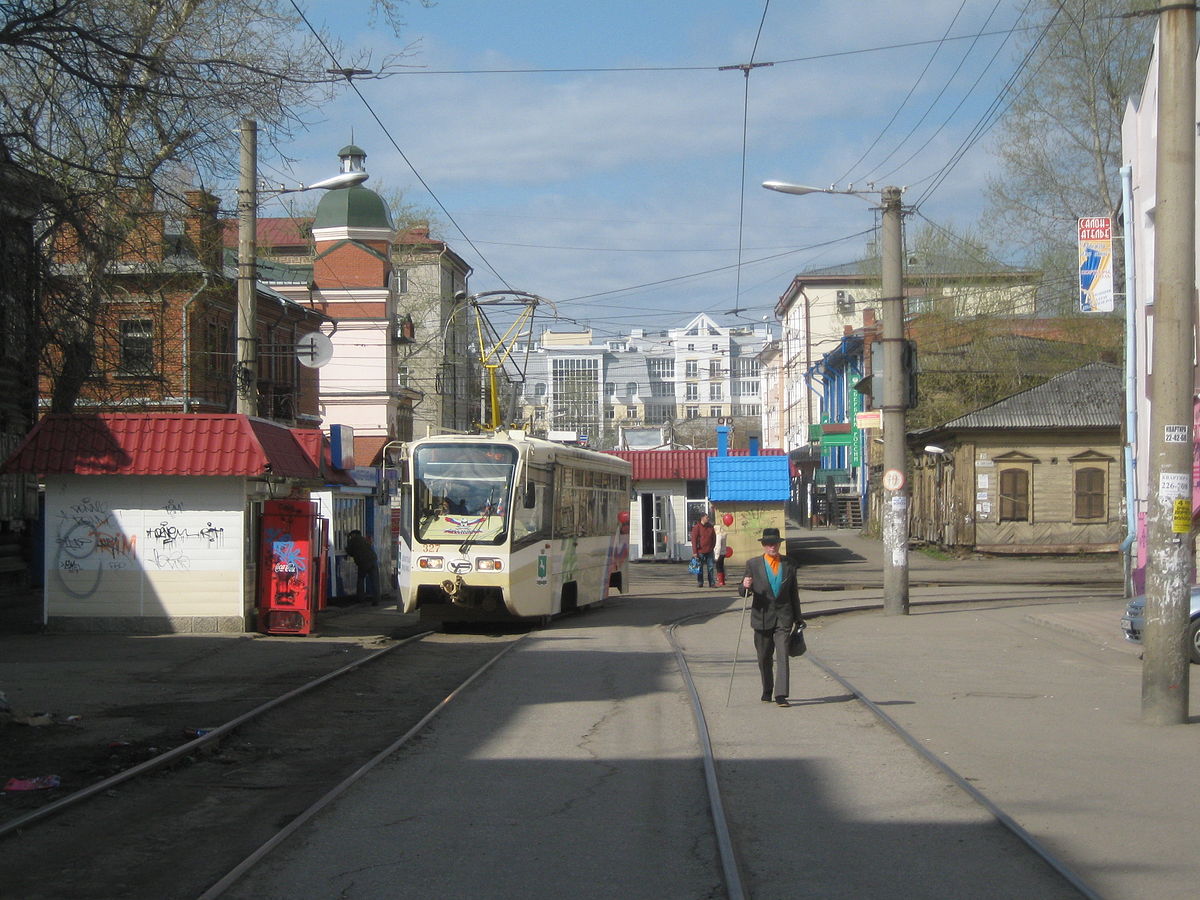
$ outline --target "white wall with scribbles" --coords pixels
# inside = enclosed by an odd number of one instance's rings
[[[252,599],[243,597],[245,482],[238,478],[198,477],[65,476],[46,478],[46,549],[45,576],[47,612],[50,617],[109,617],[223,618],[243,616]]]

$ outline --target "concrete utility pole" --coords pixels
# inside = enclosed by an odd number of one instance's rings
[[[884,559],[884,615],[907,615],[909,610],[908,545],[908,517],[909,501],[906,458],[906,427],[907,377],[905,372],[904,303],[902,281],[902,229],[901,188],[890,186],[882,189],[882,292],[883,358],[884,362],[882,420],[884,447],[884,469],[881,518]]]
[[[1147,587],[1143,639],[1142,722],[1160,725],[1187,723],[1189,708],[1189,660],[1184,640],[1189,616],[1190,573],[1194,563],[1191,493],[1195,330],[1195,78],[1195,9],[1178,4],[1160,10],[1156,207],[1155,212],[1154,317],[1152,361],[1153,393],[1150,428],[1151,461],[1147,534]]]
[[[237,360],[235,372],[238,414],[254,416],[258,415],[257,378],[256,289],[257,162],[257,125],[255,120],[243,118],[240,124],[240,175],[238,192],[238,263]]]
[[[884,558],[884,611],[886,615],[907,615],[909,611],[908,560],[908,497],[905,411],[907,403],[908,385],[905,367],[904,312],[902,255],[902,187],[888,186],[880,192],[882,211],[882,299],[883,401],[881,409],[884,447],[884,471],[881,495],[883,506],[881,517]],[[778,181],[766,181],[761,184],[766,189],[794,195],[817,193],[842,194],[864,197],[862,192],[832,188],[819,188]]]

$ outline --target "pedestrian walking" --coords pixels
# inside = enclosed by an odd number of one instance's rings
[[[690,534],[690,540],[694,558],[699,559],[700,569],[697,575],[698,587],[703,587],[706,575],[709,588],[715,586],[714,561],[714,551],[716,540],[716,534],[708,513],[703,513],[698,522],[694,525]]]
[[[793,631],[802,625],[795,564],[780,555],[780,531],[776,528],[765,528],[760,541],[764,554],[749,558],[739,592],[742,597],[751,596],[751,624],[762,685],[761,701],[769,702],[773,699],[778,706],[788,707],[789,679],[788,641]]]
[[[715,532],[714,561],[716,576],[716,582],[718,586],[726,586],[725,560],[728,535],[724,524],[718,523],[714,525]]]
[[[356,529],[348,532],[345,550],[347,555],[354,560],[357,569],[356,590],[356,601],[361,603],[369,591],[372,607],[379,604],[378,557],[369,539]]]

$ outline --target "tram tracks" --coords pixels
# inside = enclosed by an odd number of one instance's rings
[[[6,858],[20,862],[6,871],[5,894],[31,900],[82,900],[86,898],[195,898],[202,889],[210,892],[259,858],[381,760],[412,739],[464,688],[524,637],[520,634],[485,637],[423,634],[399,642],[287,692],[177,748],[2,826]]]
[[[9,854],[38,870],[34,878],[21,874],[7,886],[27,900],[107,897],[216,898],[382,760],[416,738],[435,715],[519,641],[517,636],[467,640],[436,637],[409,641],[410,649],[430,651],[424,665],[415,667],[392,647],[269,703],[262,715],[215,729],[200,746],[212,747],[210,757],[162,773],[163,763],[92,794],[96,801],[82,823],[68,823],[66,815],[42,821],[16,835]],[[673,629],[695,617],[687,615],[666,627],[689,694],[703,751],[705,776],[727,896],[736,900],[752,895],[724,812],[718,768],[700,699]],[[63,845],[117,847],[111,858],[90,857],[78,870],[60,856]],[[940,760],[930,759],[1010,831],[1015,823]],[[826,672],[919,752],[920,745],[857,689],[828,668]],[[1017,835],[1084,896],[1096,896],[1027,835]],[[254,721],[272,714],[285,717],[274,745],[258,735]],[[312,761],[333,753],[345,757],[335,771],[321,771],[319,782]],[[357,732],[378,730],[377,740],[365,747],[347,730],[353,721]],[[403,711],[376,719],[380,707],[390,707],[397,696],[407,696]],[[108,819],[116,814],[134,821],[123,838]],[[40,855],[25,839],[39,831],[50,835]],[[177,860],[175,848],[193,843],[187,860]],[[333,742],[318,743],[314,733],[333,731]],[[314,701],[307,712],[296,705],[303,694]],[[323,715],[330,721],[305,725],[302,719]],[[252,799],[269,794],[276,799],[265,803]],[[50,832],[49,821],[66,823]],[[111,891],[93,889],[96,884],[111,886]]]
[[[1048,866],[1082,897],[1098,900],[1100,896],[1045,843],[1039,840],[968,779],[933,753],[912,733],[830,664],[809,651],[805,658],[837,683],[875,718],[900,738],[917,756],[947,777],[954,786],[986,811],[998,824],[1015,837]],[[664,625],[664,632],[672,648],[691,703],[701,752],[714,829],[728,900],[741,900],[754,894],[744,876],[746,868],[726,815],[718,767],[720,762],[714,754],[713,743],[700,694],[689,668],[686,653],[676,634],[678,627],[696,619],[711,619],[713,613],[707,612],[683,617]],[[880,604],[866,605],[809,613],[807,619],[877,608]],[[973,605],[979,601],[967,600],[965,602],[941,601],[924,605]],[[1048,599],[1031,597],[1024,600]]]

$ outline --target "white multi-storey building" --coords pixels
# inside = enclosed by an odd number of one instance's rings
[[[767,325],[725,328],[703,313],[682,327],[651,333],[639,328],[617,338],[595,339],[591,330],[546,330],[530,350],[521,393],[522,418],[537,432],[572,432],[593,447],[616,447],[622,426],[659,426],[678,443],[691,443],[690,437],[726,419],[752,419],[755,431],[760,427],[761,391],[758,354],[771,337]]]

